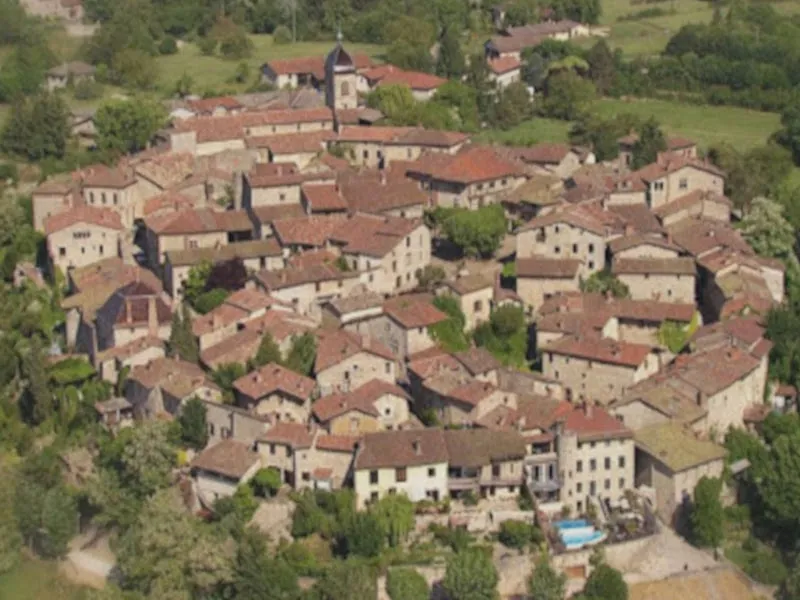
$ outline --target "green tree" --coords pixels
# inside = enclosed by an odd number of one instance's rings
[[[254,490],[259,496],[266,497],[274,496],[278,491],[282,484],[281,476],[279,470],[273,467],[259,469],[251,481]]]
[[[432,101],[447,108],[453,114],[457,117],[458,128],[464,131],[477,131],[480,123],[477,100],[477,92],[463,82],[451,80],[439,87],[436,91]]]
[[[208,441],[207,409],[204,403],[198,397],[192,397],[183,405],[178,420],[181,430],[181,438],[184,443],[197,450],[202,450],[206,445]]]
[[[170,485],[172,478],[172,470],[176,464],[176,450],[170,441],[169,425],[161,421],[150,421],[141,424],[134,428],[120,456],[122,480],[126,488],[133,491],[138,497],[142,498],[150,496],[157,491]]]
[[[583,597],[587,600],[627,600],[629,596],[628,588],[620,572],[603,562],[594,568],[586,582],[583,592]]]
[[[237,24],[230,18],[223,16],[218,16],[209,36],[218,41],[220,54],[225,58],[235,60],[249,57],[252,51],[253,44],[248,37],[244,28]]]
[[[547,553],[542,553],[536,561],[533,572],[528,580],[528,591],[532,600],[564,600],[566,593],[566,575],[555,570],[551,565]]]
[[[433,60],[430,53],[430,49],[435,39],[435,28],[431,23],[409,15],[399,15],[386,24],[385,35],[390,44],[387,50],[387,59],[389,63],[404,69],[431,72],[433,65]]]
[[[201,527],[186,510],[175,490],[167,489],[158,492],[147,500],[136,523],[120,538],[117,552],[118,566],[128,586],[152,598],[175,598],[212,597],[233,581],[233,547],[223,538],[219,538],[213,529]]]
[[[531,118],[533,114],[533,104],[527,88],[523,82],[515,82],[497,91],[497,100],[492,111],[492,121],[495,126],[507,130],[517,126],[523,122]]]
[[[614,57],[605,39],[601,39],[592,46],[587,56],[587,61],[589,65],[589,76],[594,83],[597,90],[600,94],[605,94],[610,90],[613,85],[615,76],[615,64]]]
[[[30,98],[23,98],[14,103],[10,114],[0,134],[0,147],[6,152],[24,157],[33,161],[49,158],[62,158],[65,154],[70,133],[68,122],[69,112],[62,96],[46,92],[40,92]]]
[[[311,375],[316,357],[317,345],[316,337],[311,333],[305,333],[293,339],[285,364],[286,367],[300,374],[307,376]]]
[[[633,147],[632,154],[632,169],[639,169],[647,165],[655,162],[659,153],[664,152],[667,148],[666,138],[658,123],[654,118],[649,118],[641,127],[638,134],[638,139]]]
[[[480,119],[488,119],[490,115],[494,102],[494,86],[489,77],[489,69],[483,53],[477,53],[469,58],[465,78],[465,84],[475,92],[476,102]]]
[[[394,125],[405,125],[414,124],[413,121],[416,117],[417,111],[417,103],[413,97],[409,87],[398,85],[388,85],[379,87],[368,95],[367,100],[367,104],[371,107],[380,110]]]
[[[280,364],[282,360],[282,356],[280,350],[271,333],[267,331],[262,338],[259,347],[253,360],[253,367],[258,368],[270,363]]]
[[[795,102],[786,107],[781,116],[781,121],[782,129],[775,133],[775,140],[790,151],[794,159],[795,164],[800,164],[800,109]]]
[[[690,518],[693,538],[696,544],[700,546],[717,547],[722,543],[724,526],[723,509],[720,499],[722,484],[721,478],[709,478],[704,476],[700,480],[694,490],[694,500]]]
[[[397,568],[388,570],[386,584],[388,594],[391,600],[429,600],[430,596],[430,589],[425,579],[422,575],[412,568]]]
[[[188,308],[184,306],[173,313],[168,344],[170,355],[181,359],[188,362],[197,363],[199,360],[199,346],[192,329],[192,323]]]
[[[210,277],[213,265],[210,261],[204,261],[190,269],[186,280],[183,285],[184,299],[192,306],[196,300],[206,289],[209,277]]]
[[[725,193],[737,208],[742,209],[745,213],[749,211],[753,199],[760,196],[772,198],[780,202],[787,187],[783,185],[793,168],[792,156],[786,149],[774,144],[758,147],[742,152],[730,145],[724,144],[713,148],[709,152],[710,159],[726,173]],[[784,205],[791,212],[791,202]]]
[[[337,561],[324,571],[313,588],[312,599],[317,600],[351,600],[357,598],[373,598],[377,596],[377,576],[368,566],[356,562],[346,561]]]
[[[371,511],[375,516],[383,531],[387,541],[391,547],[397,547],[405,540],[414,527],[415,521],[415,512],[414,505],[406,495],[402,494],[386,495],[371,507]]]
[[[783,207],[776,202],[763,198],[755,198],[752,202],[751,209],[742,219],[738,227],[739,231],[755,252],[761,256],[772,258],[777,258],[787,263],[797,264],[797,259],[794,251],[795,233],[791,224],[785,219]]]
[[[133,48],[126,48],[114,54],[110,67],[109,78],[112,83],[125,87],[131,90],[150,90],[155,88],[158,76],[158,65],[152,55],[144,51]]]
[[[443,582],[443,587],[451,600],[495,600],[498,596],[497,590],[498,576],[490,555],[484,550],[477,548],[467,548],[453,555],[448,561]]]
[[[791,434],[780,436],[772,445],[769,450],[767,467],[762,472],[757,482],[758,490],[763,501],[767,517],[773,522],[776,529],[782,529],[787,533],[795,531],[800,523],[800,492],[800,461],[800,432],[796,431]]]
[[[94,120],[97,131],[97,144],[99,149],[112,157],[144,150],[157,131],[164,126],[166,116],[164,108],[157,102],[141,98],[126,100],[112,100],[105,103],[98,108]]]
[[[448,315],[449,319],[430,325],[428,329],[430,336],[449,352],[456,352],[465,350],[470,346],[464,330],[466,319],[456,298],[449,294],[435,296],[433,304],[441,311]]]
[[[504,545],[510,548],[522,549],[533,543],[540,543],[544,538],[539,529],[534,525],[525,521],[511,519],[502,522],[500,526],[499,537],[499,541]]]
[[[224,303],[230,294],[227,290],[220,288],[214,288],[200,294],[194,300],[193,307],[199,314],[203,315],[207,314]]]
[[[40,424],[52,415],[55,405],[52,392],[48,384],[48,378],[44,367],[45,363],[43,352],[39,344],[34,343],[22,357],[21,365],[26,384],[21,400],[22,415],[29,423]]]
[[[448,28],[445,32],[440,41],[439,52],[436,68],[437,75],[447,78],[460,79],[466,68],[466,63],[464,55],[461,49],[459,30]]]
[[[507,230],[505,215],[501,205],[492,205],[473,211],[461,209],[452,212],[445,220],[442,225],[443,234],[451,242],[457,246],[468,256],[489,257],[498,249]]]
[[[46,558],[61,558],[66,555],[69,541],[77,534],[77,527],[78,513],[76,501],[62,484],[49,489],[43,499],[40,531],[36,546],[40,553]]]
[[[296,600],[299,593],[296,574],[286,562],[280,559],[273,558],[270,554],[265,537],[256,530],[247,530],[238,545],[234,571],[234,587],[236,592],[235,597],[239,600]]]
[[[581,77],[571,70],[567,70],[552,75],[548,78],[546,86],[546,97],[542,104],[542,111],[545,116],[552,118],[566,120],[575,120],[581,117],[596,98],[596,90],[592,82]]]
[[[609,270],[602,270],[594,273],[586,280],[581,282],[581,291],[587,293],[611,294],[614,298],[625,298],[630,297],[630,291],[627,285],[614,276]]]
[[[346,556],[358,556],[369,558],[379,556],[386,544],[386,536],[382,524],[374,514],[367,512],[358,512],[350,517],[344,529],[341,541]]]
[[[15,512],[16,474],[10,467],[1,467],[0,472],[4,484],[0,489],[0,573],[5,573],[11,570],[18,564],[23,540]]]
[[[246,374],[246,370],[244,366],[239,363],[226,363],[218,366],[216,370],[211,373],[211,377],[214,382],[223,392],[224,401],[228,403],[232,403],[234,398],[233,389],[233,385],[236,380],[242,377]]]
[[[429,291],[434,290],[440,283],[444,281],[446,274],[443,268],[437,265],[427,265],[417,273],[417,278],[420,287]]]

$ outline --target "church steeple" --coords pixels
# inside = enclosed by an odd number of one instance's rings
[[[343,47],[343,38],[340,28],[337,33],[337,41],[336,45],[326,58],[325,65],[326,105],[335,110],[357,108],[357,76],[354,62],[351,56]]]

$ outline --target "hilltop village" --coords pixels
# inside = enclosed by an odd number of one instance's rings
[[[33,191],[33,227],[45,236],[49,271],[65,276],[66,357],[83,356],[119,393],[95,406],[100,423],[115,433],[151,420],[177,420],[189,403],[204,407],[208,443],[188,458],[188,506],[207,511],[265,470],[277,475],[279,486],[293,491],[352,489],[359,511],[390,495],[403,494],[425,511],[478,504],[475,515],[518,514],[519,497],[549,534],[556,555],[652,535],[657,521],[677,527],[701,477],[721,477],[726,466],[725,433],[731,428],[752,431],[795,396],[794,389],[768,380],[769,352],[763,317],[784,301],[785,264],[758,255],[732,225],[737,216],[724,192],[727,174],[700,156],[694,140],[671,138],[650,165],[632,167],[637,133],[619,139],[619,158],[601,163],[590,148],[551,143],[524,147],[485,145],[465,133],[383,125],[380,111],[360,104],[360,95],[389,84],[409,87],[415,100],[425,102],[445,80],[353,55],[340,40],[327,56],[269,61],[262,77],[282,90],[265,99],[230,96],[187,101],[173,108],[170,125],[145,152],[47,180]],[[491,209],[509,223],[495,257],[455,250],[442,233],[448,215]],[[519,31],[486,44],[493,82],[498,88],[520,79],[520,50],[538,36],[583,35],[575,23],[548,24],[548,31]],[[40,277],[29,264],[17,265],[18,283]],[[582,538],[563,534],[567,516],[580,525]],[[523,346],[521,361],[510,350],[512,339]]]

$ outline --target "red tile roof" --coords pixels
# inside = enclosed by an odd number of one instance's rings
[[[261,435],[258,439],[259,442],[272,443],[286,445],[296,449],[301,448],[310,448],[312,444],[314,436],[314,429],[308,425],[296,423],[282,422],[278,422],[266,432]]]
[[[521,63],[519,59],[513,56],[509,56],[493,59],[487,61],[490,70],[496,74],[500,75],[521,68]]]
[[[422,429],[420,430],[394,431],[381,432],[365,435],[354,462],[354,469],[368,469],[406,467],[444,463],[448,462],[448,453],[443,434],[440,429]]]
[[[326,244],[334,231],[342,225],[344,218],[340,215],[331,215],[329,216],[312,216],[274,221],[272,225],[275,235],[282,246],[293,246],[298,245],[303,246],[320,247]]]
[[[245,176],[249,185],[254,188],[265,188],[298,185],[308,182],[323,182],[335,180],[336,175],[333,171],[300,173],[295,163],[270,163],[268,164],[258,164],[249,172]]]
[[[519,159],[527,163],[542,164],[552,164],[557,165],[573,150],[568,144],[552,143],[539,143],[532,146],[523,148],[515,148],[513,151],[515,156]],[[503,61],[508,59],[499,59]]]
[[[311,74],[319,80],[324,80],[325,76],[324,61],[324,57],[320,56],[302,57],[283,59],[276,59],[268,61],[265,66],[271,70],[277,75],[302,74]],[[369,67],[374,63],[368,55],[361,53],[350,54],[356,70],[364,69]]]
[[[100,208],[81,205],[64,212],[47,217],[44,222],[44,227],[46,235],[51,235],[56,232],[72,226],[76,224],[83,224],[121,231],[123,227],[119,214],[111,209],[107,208]]]
[[[555,259],[534,257],[516,259],[516,272],[518,277],[529,278],[563,278],[570,279],[576,276],[581,265],[581,261],[577,259]]]
[[[115,167],[110,167],[100,164],[96,164],[82,169],[79,176],[85,186],[90,187],[121,189],[132,185],[137,182],[132,170],[121,164]]]
[[[334,266],[326,264],[313,264],[301,271],[294,269],[283,269],[276,271],[263,270],[255,275],[256,280],[268,291],[276,290],[325,281],[335,281],[358,278],[358,273],[350,271],[341,271]]]
[[[633,368],[638,368],[645,360],[653,349],[648,345],[617,341],[606,338],[588,338],[566,337],[548,344],[541,349],[544,352]]]
[[[196,456],[191,463],[192,469],[199,469],[234,479],[238,481],[248,473],[260,460],[259,454],[251,450],[249,445],[232,439],[225,439],[205,449]]]
[[[287,134],[251,137],[246,140],[247,146],[251,148],[268,148],[274,155],[305,153],[321,153],[325,148],[326,143],[336,138],[336,133],[328,130]]]
[[[330,239],[336,243],[342,245],[342,252],[348,254],[364,255],[381,258],[392,252],[399,245],[403,243],[405,238],[424,225],[421,220],[390,217],[382,217],[375,215],[357,214],[343,222],[331,232]]]
[[[621,421],[611,415],[605,410],[598,406],[583,405],[575,407],[563,417],[563,426],[565,432],[577,434],[579,441],[603,439],[633,438],[633,432],[624,426]]]
[[[320,434],[316,440],[315,446],[318,450],[338,452],[352,453],[355,449],[361,438],[357,436],[338,435]]]
[[[174,133],[195,132],[197,143],[203,143],[239,139],[243,140],[250,135],[251,129],[265,126],[308,123],[314,122],[333,123],[333,112],[326,107],[314,108],[254,111],[235,115],[215,116],[202,116],[181,121],[174,126]]]
[[[146,227],[158,235],[179,235],[215,232],[241,232],[252,230],[253,225],[246,211],[217,211],[210,209],[193,209],[149,217],[145,221]]]
[[[234,389],[240,394],[257,400],[274,392],[279,392],[293,397],[303,401],[309,400],[316,386],[315,381],[279,365],[270,363],[259,369],[236,380],[233,385]]]
[[[346,126],[339,129],[338,141],[350,143],[361,142],[373,142],[388,145],[411,145],[449,148],[465,142],[470,138],[467,134],[452,131],[432,130],[416,127],[374,126]]]
[[[325,396],[317,400],[313,406],[313,412],[316,418],[323,423],[352,410],[356,410],[378,418],[379,414],[374,404],[376,401],[385,395],[393,395],[410,401],[409,395],[401,388],[378,379],[373,379],[356,389],[348,393]]]
[[[350,175],[340,176],[339,188],[341,196],[345,199],[351,212],[361,212],[379,214],[400,209],[418,206],[424,207],[428,205],[429,199],[425,191],[421,190],[417,183],[403,178],[390,176],[383,180],[374,176],[373,172],[365,171],[356,176]],[[399,173],[392,169],[390,173]]]
[[[319,212],[325,212],[346,211],[348,207],[348,203],[342,196],[337,185],[332,183],[319,184],[301,184],[301,192],[312,214]]]
[[[342,330],[330,330],[322,329],[317,334],[318,343],[314,369],[317,374],[336,365],[349,358],[361,353],[371,354],[392,361],[394,357],[390,350],[381,342],[366,336],[362,336],[354,332]]]
[[[445,320],[449,317],[430,303],[430,299],[414,295],[392,297],[383,304],[384,313],[406,329],[426,327]]]
[[[474,407],[494,393],[497,389],[494,385],[489,382],[473,380],[457,386],[448,392],[447,396],[452,399]]]
[[[675,258],[618,258],[613,261],[612,268],[612,273],[616,275],[689,275],[694,276],[696,273],[695,261],[690,257],[677,257]]]
[[[483,146],[470,146],[453,155],[437,154],[430,154],[424,155],[409,167],[407,171],[418,173],[439,180],[467,184],[499,179],[506,177],[520,177],[524,176],[522,169],[517,165],[500,157],[491,147]]]
[[[244,107],[240,102],[231,96],[222,96],[218,97],[206,98],[187,101],[187,106],[192,112],[199,113],[213,113],[216,109],[221,108],[228,110],[239,110]]]

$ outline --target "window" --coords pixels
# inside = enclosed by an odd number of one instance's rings
[[[681,178],[679,181],[679,189],[682,190],[686,190],[688,187],[688,182],[686,178]]]
[[[480,300],[476,300],[473,305],[473,308],[474,312],[480,312],[482,309],[482,303]]]
[[[502,179],[501,183],[502,183],[503,186],[506,186],[507,184],[507,179]]]
[[[412,157],[412,151],[409,147],[409,149],[407,149],[407,158],[411,159]]]
[[[606,470],[610,470],[611,468],[611,459],[608,457],[607,456],[604,460],[604,466]]]
[[[370,502],[377,502],[379,497],[378,492],[371,492],[370,497]]]
[[[370,484],[374,484],[373,485],[378,483],[378,471],[376,470],[371,470],[369,475],[370,479]]]
[[[594,245],[593,243],[589,243],[588,246],[588,251],[589,253],[593,253],[594,251]]]
[[[560,246],[555,246],[554,249],[554,253],[556,254],[560,254],[561,248],[560,250]]]
[[[340,94],[343,96],[349,96],[350,94],[350,89],[349,82],[345,81],[341,83],[340,90]]]
[[[572,250],[574,254],[577,254],[578,252],[578,244],[573,244],[572,246]]]
[[[501,474],[501,472],[500,465],[492,465],[492,477],[495,478],[499,478]]]
[[[302,481],[310,481],[310,473],[306,471],[304,471],[303,473],[302,471],[301,477]]]
[[[576,472],[580,473],[583,472],[583,467],[582,460],[578,460],[576,464]]]
[[[620,478],[619,481],[619,489],[624,489],[625,485],[625,480],[624,478]]]
[[[411,245],[411,238],[409,237],[407,238],[406,239],[406,247],[410,247]]]
[[[62,257],[66,256],[66,248],[64,247],[59,247],[59,256]]]
[[[195,240],[190,240],[188,243],[189,248],[192,249],[196,249],[198,246],[198,242]]]
[[[280,193],[279,196],[279,201],[283,202],[284,200],[285,202],[286,197],[285,193]]]
[[[609,479],[605,479],[604,484],[604,489],[606,490],[610,490],[611,488],[611,480]]]
[[[618,460],[618,464],[619,468],[624,468],[626,463],[625,458],[624,456],[620,456]]]
[[[591,496],[595,496],[596,494],[596,485],[595,481],[591,481],[590,484],[589,491],[589,495]]]
[[[363,157],[366,161],[369,157],[369,152],[368,150],[364,150],[363,153]]]
[[[428,468],[428,477],[431,478],[435,477],[436,475],[436,471],[435,467],[430,467],[432,468]]]
[[[554,232],[557,234],[559,233],[560,229],[558,225],[557,224],[554,228]]]
[[[489,186],[492,190],[495,186],[495,181],[491,181],[493,182],[490,182]]]
[[[580,482],[576,484],[576,491],[578,494],[582,493],[583,487],[582,482],[581,484]]]
[[[104,249],[103,245],[99,245],[98,248],[99,255],[101,255],[101,257],[104,253]]]
[[[292,448],[288,447],[286,449],[286,456],[288,457],[292,457],[293,453]]]
[[[391,374],[391,363],[387,361],[385,364],[385,373],[387,374]]]
[[[595,471],[597,466],[596,463],[596,459],[591,459],[590,462],[590,471],[594,472]]]
[[[588,267],[591,271],[592,270],[595,268],[595,264],[594,261],[588,261]]]
[[[95,199],[94,192],[90,192],[89,196],[90,198],[90,203],[93,204],[95,203]]]
[[[101,200],[103,205],[105,205],[107,203],[106,194],[107,193],[103,192],[101,194]]]
[[[213,423],[209,423],[208,426],[209,434],[210,436],[214,436],[215,432],[215,426]]]
[[[406,482],[407,480],[407,472],[405,467],[399,467],[401,468],[396,468],[395,473],[395,480],[398,482]]]
[[[270,444],[270,454],[273,455],[275,454],[276,449],[275,444]]]
[[[482,190],[484,186],[482,185],[484,184],[480,183],[476,185],[478,191]]]

